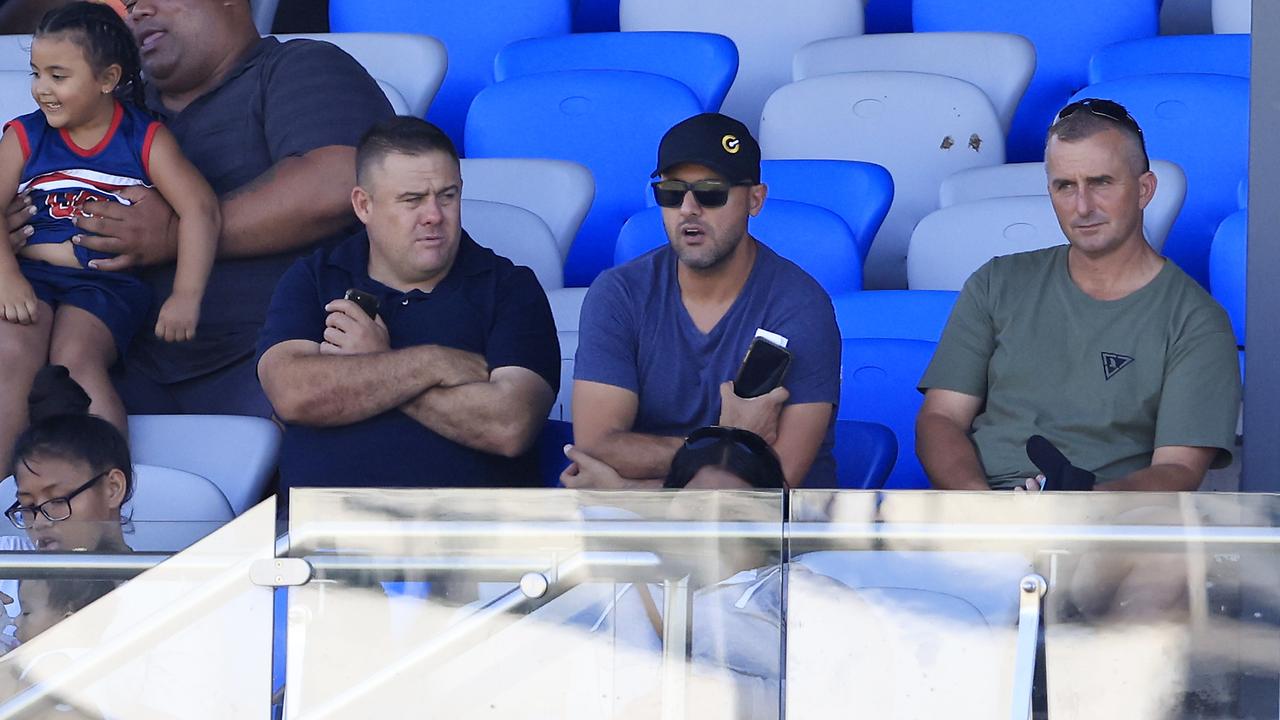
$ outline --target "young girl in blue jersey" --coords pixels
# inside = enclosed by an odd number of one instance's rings
[[[154,333],[168,342],[193,338],[220,231],[219,205],[211,188],[182,154],[173,135],[143,110],[139,53],[133,37],[121,17],[105,4],[76,2],[44,15],[31,47],[32,94],[40,110],[7,122],[0,143],[0,199],[25,193],[32,202],[31,233],[20,248],[0,241],[0,428],[0,467],[8,467],[13,440],[26,423],[25,399],[37,370],[48,363],[65,365],[92,398],[91,412],[126,430],[125,410],[107,374],[147,318],[153,301],[148,287],[134,275],[94,270],[92,262],[107,256],[71,242],[80,231],[73,221],[89,200],[129,201],[119,194],[132,185],[154,186],[178,215],[178,258],[172,294],[162,303]]]

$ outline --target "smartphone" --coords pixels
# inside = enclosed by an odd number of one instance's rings
[[[378,313],[380,303],[377,297],[371,294],[352,288],[346,291],[344,295],[344,299],[355,303],[371,318],[376,318]]]
[[[792,359],[792,353],[786,349],[786,338],[758,330],[741,364],[734,382],[734,393],[740,397],[749,398],[761,396],[781,385]]]

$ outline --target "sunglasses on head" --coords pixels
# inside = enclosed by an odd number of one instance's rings
[[[773,452],[766,442],[758,435],[750,431],[735,427],[717,426],[705,426],[695,430],[684,440],[684,446],[690,449],[696,449],[709,446],[720,442],[726,439],[749,453],[759,456],[770,456]]]
[[[1086,111],[1092,114],[1115,122],[1131,129],[1141,136],[1142,132],[1141,128],[1125,107],[1113,101],[1094,98],[1089,98],[1070,103],[1062,109],[1055,120],[1055,123],[1080,111]]]
[[[749,186],[755,183],[747,182],[732,183],[720,180],[702,180],[691,183],[675,180],[661,180],[651,184],[656,202],[659,206],[667,208],[677,208],[682,205],[686,193],[691,192],[699,205],[706,208],[716,208],[724,206],[728,200],[731,189],[736,186]]]

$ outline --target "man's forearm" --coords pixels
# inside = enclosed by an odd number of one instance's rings
[[[347,227],[354,219],[350,196],[355,180],[354,163],[355,149],[347,146],[329,146],[315,149],[303,156],[282,159],[257,178],[222,198],[223,229],[219,249],[220,258],[242,258],[276,254],[304,248]]]
[[[1111,491],[1193,492],[1199,488],[1203,480],[1203,476],[1182,465],[1174,463],[1167,463],[1153,465],[1116,480],[1100,483],[1095,486],[1095,490]]]
[[[540,431],[554,398],[549,388],[532,394],[540,396],[532,402],[522,402],[513,398],[513,389],[499,382],[489,381],[450,387],[435,387],[415,397],[400,407],[401,411],[432,431],[463,446],[506,457],[516,457],[529,449]]]
[[[577,443],[582,450],[612,467],[622,476],[637,481],[648,481],[665,478],[670,470],[672,459],[683,443],[683,438],[658,436],[631,432],[611,432],[596,439]]]
[[[440,382],[440,374],[433,365],[435,346],[415,346],[406,349],[361,355],[331,355],[311,354],[291,357],[276,362],[267,354],[260,369],[263,387],[281,419],[293,423],[317,426],[340,426],[357,422],[401,406]]]
[[[955,490],[986,490],[990,489],[973,445],[967,433],[945,417],[922,414],[918,420],[916,430],[916,452],[933,486],[938,489]]]

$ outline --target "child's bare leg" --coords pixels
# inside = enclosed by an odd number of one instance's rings
[[[65,365],[74,380],[81,385],[91,399],[90,412],[112,422],[127,438],[127,422],[124,407],[109,378],[109,369],[115,361],[117,353],[114,339],[106,325],[94,315],[80,308],[64,304],[57,310],[49,350],[50,364]]]
[[[27,401],[35,375],[47,362],[54,312],[48,304],[40,301],[36,322],[30,325],[21,325],[0,319],[0,379],[0,431],[0,478],[11,473],[11,453],[17,437],[28,424]]]

